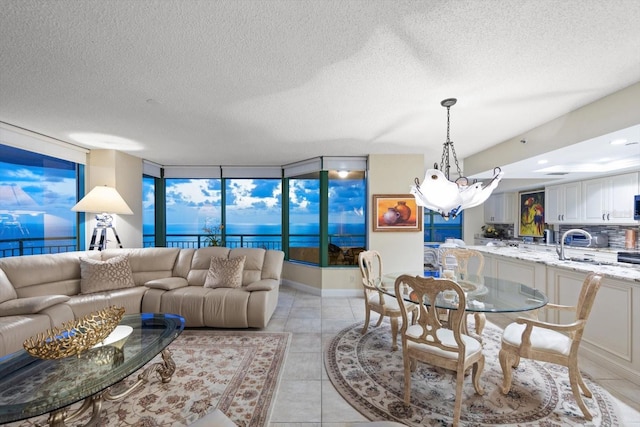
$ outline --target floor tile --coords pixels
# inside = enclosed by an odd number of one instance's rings
[[[292,423],[321,422],[321,390],[322,386],[321,381],[317,380],[311,381],[306,380],[294,381],[285,380],[281,381],[277,396],[275,405],[270,420],[271,423],[285,422]]]

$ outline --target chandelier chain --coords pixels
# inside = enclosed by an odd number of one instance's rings
[[[451,150],[457,171],[459,177],[462,177],[462,173],[457,157],[453,143],[450,139],[450,105],[445,105],[447,109],[447,123],[446,142],[444,143],[440,167],[447,179],[450,179],[449,173],[450,167],[449,150]]]

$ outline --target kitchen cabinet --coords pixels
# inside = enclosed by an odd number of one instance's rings
[[[516,193],[500,193],[490,196],[484,203],[484,219],[485,223],[490,223],[505,224],[514,223],[515,219],[515,205]]]
[[[583,207],[582,203],[581,182],[574,182],[565,184],[549,186],[545,188],[545,222],[549,224],[572,223],[579,223],[583,221]]]
[[[634,217],[634,209],[633,198],[635,194],[638,194],[639,180],[639,173],[632,173],[584,181],[582,195],[584,202],[584,222],[591,224],[636,224]]]
[[[626,281],[604,277],[586,326],[581,345],[580,353],[600,365],[636,383],[640,383],[640,336],[637,332],[640,328],[640,317],[636,314],[640,312],[640,287],[632,281]],[[547,267],[547,295],[550,302],[566,305],[576,305],[582,285],[586,276],[585,272],[579,272],[557,267]],[[549,310],[549,322],[571,323],[575,318],[575,313]]]
[[[485,259],[484,274],[490,276],[505,280],[512,281],[514,286],[518,286],[522,284],[541,291],[542,293],[547,294],[546,283],[546,265],[539,263],[534,263],[526,261],[483,253]],[[512,318],[525,315],[528,313],[516,312],[511,315]],[[545,313],[539,313],[539,318],[546,321]]]

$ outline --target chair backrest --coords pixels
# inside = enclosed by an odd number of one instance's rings
[[[429,302],[442,300],[445,292],[457,299],[459,306],[466,307],[466,301],[464,292],[458,284],[450,280],[406,275],[400,275],[395,282],[395,294],[400,305],[403,321],[401,331],[402,338],[415,342],[435,346],[446,351],[459,353],[459,357],[465,355],[465,344],[461,337],[462,333],[462,322],[466,320],[465,310],[450,310],[449,327],[444,328],[440,320],[438,310]],[[403,303],[403,295],[408,295],[414,301],[426,301],[428,304],[419,304],[419,312],[416,324],[420,326],[421,332],[419,336],[405,334],[409,327],[415,328],[408,319],[408,310]],[[452,329],[457,346],[454,347],[444,344],[437,335],[440,329]]]
[[[586,322],[589,316],[602,280],[602,276],[596,273],[592,272],[588,274],[583,283],[576,307],[576,320],[582,320]],[[580,339],[583,331],[583,328],[577,331],[577,336],[574,336],[574,340]]]
[[[361,251],[358,256],[358,261],[360,270],[363,277],[362,281],[364,289],[365,298],[369,298],[372,294],[376,293],[380,294],[380,293],[376,286],[380,284],[382,280],[383,265],[381,256],[379,252],[375,250]],[[380,303],[383,305],[384,301],[381,295]]]
[[[484,257],[481,252],[473,249],[461,248],[450,248],[443,251],[441,260],[443,269],[454,269],[459,278],[461,275],[466,276],[470,274],[473,275],[482,275],[484,268]],[[452,257],[456,262],[454,266],[452,262],[451,264]]]

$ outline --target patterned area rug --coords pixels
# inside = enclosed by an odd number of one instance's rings
[[[291,338],[291,333],[278,333],[243,331],[197,330],[185,330],[169,347],[177,367],[171,381],[164,385],[154,376],[150,376],[150,382],[120,402],[104,402],[99,426],[135,426],[144,427],[189,425],[217,407],[239,426],[246,427],[267,426]],[[12,426],[29,426],[46,425],[47,415],[8,425]],[[115,386],[116,391],[133,383],[137,377],[136,372]],[[84,425],[90,417],[86,416],[73,424]],[[149,363],[161,361],[159,356]]]
[[[411,406],[405,407],[403,403],[403,373],[402,350],[391,352],[391,334],[389,324],[385,322],[378,328],[370,326],[365,336],[361,334],[363,323],[359,323],[343,330],[331,341],[325,356],[325,364],[328,375],[334,386],[348,402],[370,420],[392,420],[411,426],[451,426],[455,397],[455,376],[453,372],[419,363],[411,381]],[[567,370],[557,365],[539,363],[524,359],[514,371],[511,391],[505,397],[500,390],[503,377],[498,358],[502,330],[487,321],[487,327],[483,333],[485,366],[480,380],[485,392],[483,396],[476,395],[470,376],[466,377],[463,390],[461,424],[468,426],[510,425],[525,426],[618,426],[620,417],[616,413],[616,406],[612,397],[585,375],[584,379],[593,394],[593,399],[584,398],[585,403],[595,418],[590,423],[585,420],[573,397],[570,387]]]

